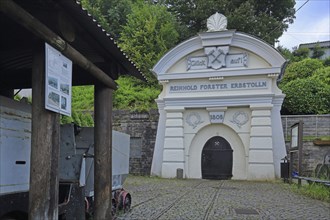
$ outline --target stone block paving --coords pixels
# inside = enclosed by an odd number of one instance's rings
[[[246,181],[224,180],[199,180],[193,179],[189,180],[167,179],[130,176],[126,181],[124,187],[132,195],[132,209],[127,213],[120,213],[115,219],[147,220],[152,219],[189,220],[204,219],[204,220],[233,219],[326,219],[330,220],[330,204],[303,196],[292,192],[280,182],[262,182]]]

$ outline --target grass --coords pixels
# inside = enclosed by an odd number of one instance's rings
[[[330,136],[325,136],[323,137],[318,138],[323,141],[330,141]]]
[[[315,136],[303,136],[303,141],[314,141],[315,139],[319,139],[325,141],[326,141],[330,140],[330,136],[317,136],[319,137]],[[287,142],[291,141],[291,136],[288,135],[285,140]]]
[[[304,195],[311,198],[323,201],[330,203],[330,187],[327,187],[321,184],[314,183],[312,184],[304,184],[299,188],[297,184],[292,184],[289,186],[292,191],[296,193]]]

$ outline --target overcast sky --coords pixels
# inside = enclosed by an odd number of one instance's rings
[[[293,24],[289,25],[288,29],[279,39],[279,43],[275,46],[280,45],[291,50],[292,50],[292,47],[299,46],[299,44],[316,42],[319,41],[330,41],[330,0],[296,0],[295,10],[299,10],[296,13],[296,18]],[[307,3],[303,5],[306,1]]]

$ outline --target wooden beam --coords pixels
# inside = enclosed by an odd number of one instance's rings
[[[92,75],[102,83],[108,87],[112,89],[117,89],[117,84],[105,73],[90,61],[78,51],[71,46],[63,39],[34,17],[18,5],[11,0],[0,0],[0,11],[17,22],[18,23],[26,28],[38,37],[42,39],[58,50],[69,59]]]
[[[94,107],[95,120],[94,137],[94,214],[93,219],[111,219],[111,213],[112,207],[111,203],[112,195],[112,116],[112,90],[102,85],[96,85],[95,87],[94,98],[95,102]]]
[[[59,186],[58,179],[58,168],[60,139],[60,119],[59,114],[46,110],[44,102],[45,100],[45,53],[44,44],[40,43],[33,58],[32,75],[32,96],[33,100],[32,105],[32,126],[31,149],[30,181],[29,200],[29,219],[58,219],[58,190]]]

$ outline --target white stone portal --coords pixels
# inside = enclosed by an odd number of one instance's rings
[[[157,100],[160,116],[152,165],[151,174],[168,178],[176,177],[177,169],[183,169],[184,178],[202,178],[202,155],[206,142],[213,137],[222,137],[229,143],[233,153],[232,162],[232,179],[266,180],[273,179],[280,176],[280,163],[286,152],[280,116],[280,111],[284,96],[277,86],[276,81],[282,70],[285,60],[275,49],[266,43],[249,35],[230,30],[203,33],[180,44],[163,56],[153,69],[159,81],[163,86],[163,90]]]

